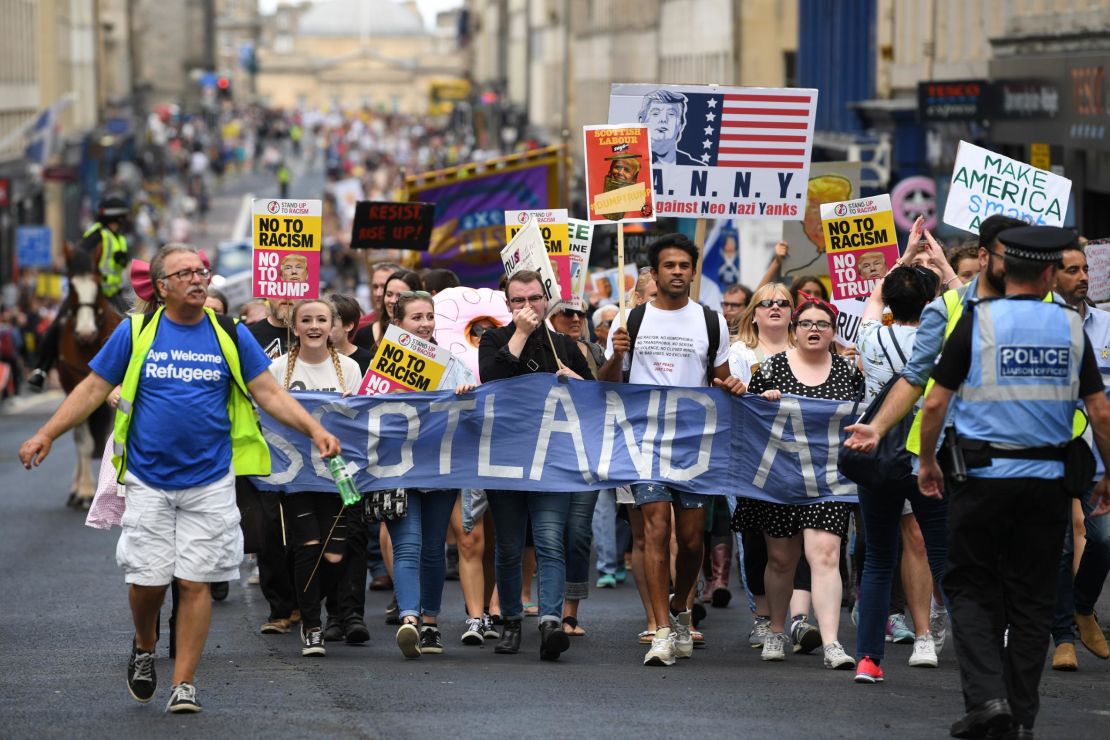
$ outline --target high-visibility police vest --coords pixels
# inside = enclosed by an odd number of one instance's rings
[[[1055,303],[1020,299],[998,299],[979,302],[975,307],[969,371],[955,396],[953,418],[958,438],[985,441],[997,447],[1015,450],[1064,446],[1072,439],[1074,411],[1079,397],[1079,372],[1086,339],[1078,312]],[[995,478],[1030,477],[1051,479],[1064,477],[1063,461],[995,458],[989,467],[969,468],[968,476]]]
[[[99,231],[102,238],[102,247],[98,267],[101,277],[101,285],[103,293],[110,298],[116,295],[122,288],[123,260],[117,260],[116,255],[121,254],[126,255],[128,250],[126,239],[123,235],[117,234],[97,223],[84,232],[84,237],[88,237]]]
[[[945,342],[954,330],[962,315],[964,308],[964,298],[966,287],[948,290],[942,295],[947,311],[947,319],[944,336]],[[920,455],[920,437],[922,418],[922,412],[920,408],[916,413],[907,436],[906,447],[910,454]],[[1080,437],[1086,429],[1088,421],[1086,415],[1082,410],[1076,409],[1073,418],[1073,437]],[[927,397],[933,386],[935,380],[928,378],[923,396]],[[1044,302],[1052,302],[1052,292],[1045,295]]]
[[[963,297],[967,288],[946,290],[942,296],[947,310],[947,320],[944,335],[945,342],[951,334],[962,315],[963,309]],[[920,455],[920,437],[922,416],[920,408],[914,418],[907,437],[906,448],[911,454]],[[923,396],[927,397],[933,386],[934,380],[930,377],[927,381]]]
[[[269,448],[262,434],[241,372],[236,341],[221,324],[219,319],[211,309],[204,308],[207,318],[215,331],[221,351],[231,371],[232,381],[228,396],[228,413],[231,429],[232,464],[236,475],[269,475],[271,468]],[[158,325],[165,307],[159,309],[144,326],[145,315],[131,315],[132,354],[124,377],[114,422],[112,463],[117,473],[117,480],[122,483],[126,467],[127,437],[142,368],[153,344]]]

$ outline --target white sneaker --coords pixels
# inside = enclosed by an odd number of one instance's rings
[[[693,655],[694,643],[690,628],[692,623],[692,611],[685,611],[677,615],[670,614],[671,632],[673,639],[675,657],[688,659]]]
[[[947,629],[947,613],[943,607],[938,611],[930,611],[930,632],[933,637],[935,651],[938,655],[942,650],[946,639]]]
[[[484,638],[482,630],[483,622],[482,618],[467,618],[466,623],[467,628],[461,638],[461,642],[466,645],[480,645],[484,644]]]
[[[823,649],[824,655],[824,667],[836,670],[848,670],[856,666],[856,660],[847,654],[838,640],[832,643],[825,645]]]
[[[909,660],[910,667],[937,667],[938,661],[933,637],[927,633],[926,634],[915,638],[913,652]]]
[[[785,633],[768,632],[764,640],[761,655],[761,660],[766,661],[783,661],[785,656],[785,649],[786,637]]]
[[[396,642],[403,655],[409,659],[419,658],[421,654],[420,641],[420,634],[415,624],[409,623],[404,623],[398,630],[396,634]]]
[[[757,615],[754,619],[753,625],[749,634],[749,643],[752,648],[761,648],[765,642],[767,636],[770,632],[770,618]]]
[[[644,661],[644,666],[672,666],[675,662],[675,651],[673,635],[670,628],[658,628],[653,636],[651,647],[645,656]]]

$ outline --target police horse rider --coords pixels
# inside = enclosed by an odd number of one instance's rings
[[[96,222],[85,232],[78,246],[93,258],[100,276],[102,293],[121,314],[125,314],[129,309],[122,290],[124,271],[130,260],[127,242],[124,232],[130,209],[126,199],[116,195],[109,195],[101,201]],[[59,333],[62,322],[66,319],[66,312],[62,310],[44,335],[41,343],[37,365],[27,380],[28,387],[37,392],[43,389],[49,371],[57,361],[59,350]]]

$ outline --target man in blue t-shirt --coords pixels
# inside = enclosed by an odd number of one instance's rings
[[[122,323],[90,365],[92,372],[66,399],[52,418],[19,449],[24,467],[41,464],[57,437],[76,426],[101,405],[115,386],[123,382],[131,362],[141,362],[126,435],[125,474],[126,510],[122,518],[123,533],[117,546],[117,561],[124,570],[136,632],[128,668],[128,689],[135,699],[145,704],[155,696],[156,680],[153,664],[157,619],[167,587],[176,577],[180,592],[173,685],[168,707],[169,712],[200,712],[193,681],[212,615],[208,583],[236,578],[243,548],[235,496],[229,399],[235,380],[212,322],[203,310],[210,273],[192,246],[166,245],[150,263],[155,292],[166,309],[149,320],[156,323],[153,344],[143,358],[133,357],[131,320]],[[338,454],[341,444],[276,383],[268,371],[269,360],[242,324],[236,326],[239,373],[254,400],[273,417],[311,437],[323,458]]]

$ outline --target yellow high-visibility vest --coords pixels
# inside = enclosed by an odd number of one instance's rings
[[[230,368],[233,382],[228,395],[228,414],[231,425],[232,464],[236,475],[269,475],[271,470],[270,450],[259,427],[257,419],[240,367],[236,341],[222,328],[212,309],[204,308],[205,312],[216,333],[221,351]],[[117,406],[114,423],[112,462],[117,474],[117,480],[122,483],[126,467],[126,441],[142,367],[152,347],[159,321],[164,310],[162,306],[143,327],[144,315],[131,315],[132,354],[121,387],[120,401]]]
[[[101,285],[104,295],[110,298],[116,295],[122,289],[123,267],[120,263],[124,260],[117,260],[116,255],[121,253],[126,255],[128,250],[126,239],[123,235],[117,234],[97,223],[84,232],[84,237],[88,237],[99,230],[102,238],[102,247],[98,268],[101,278]]]

